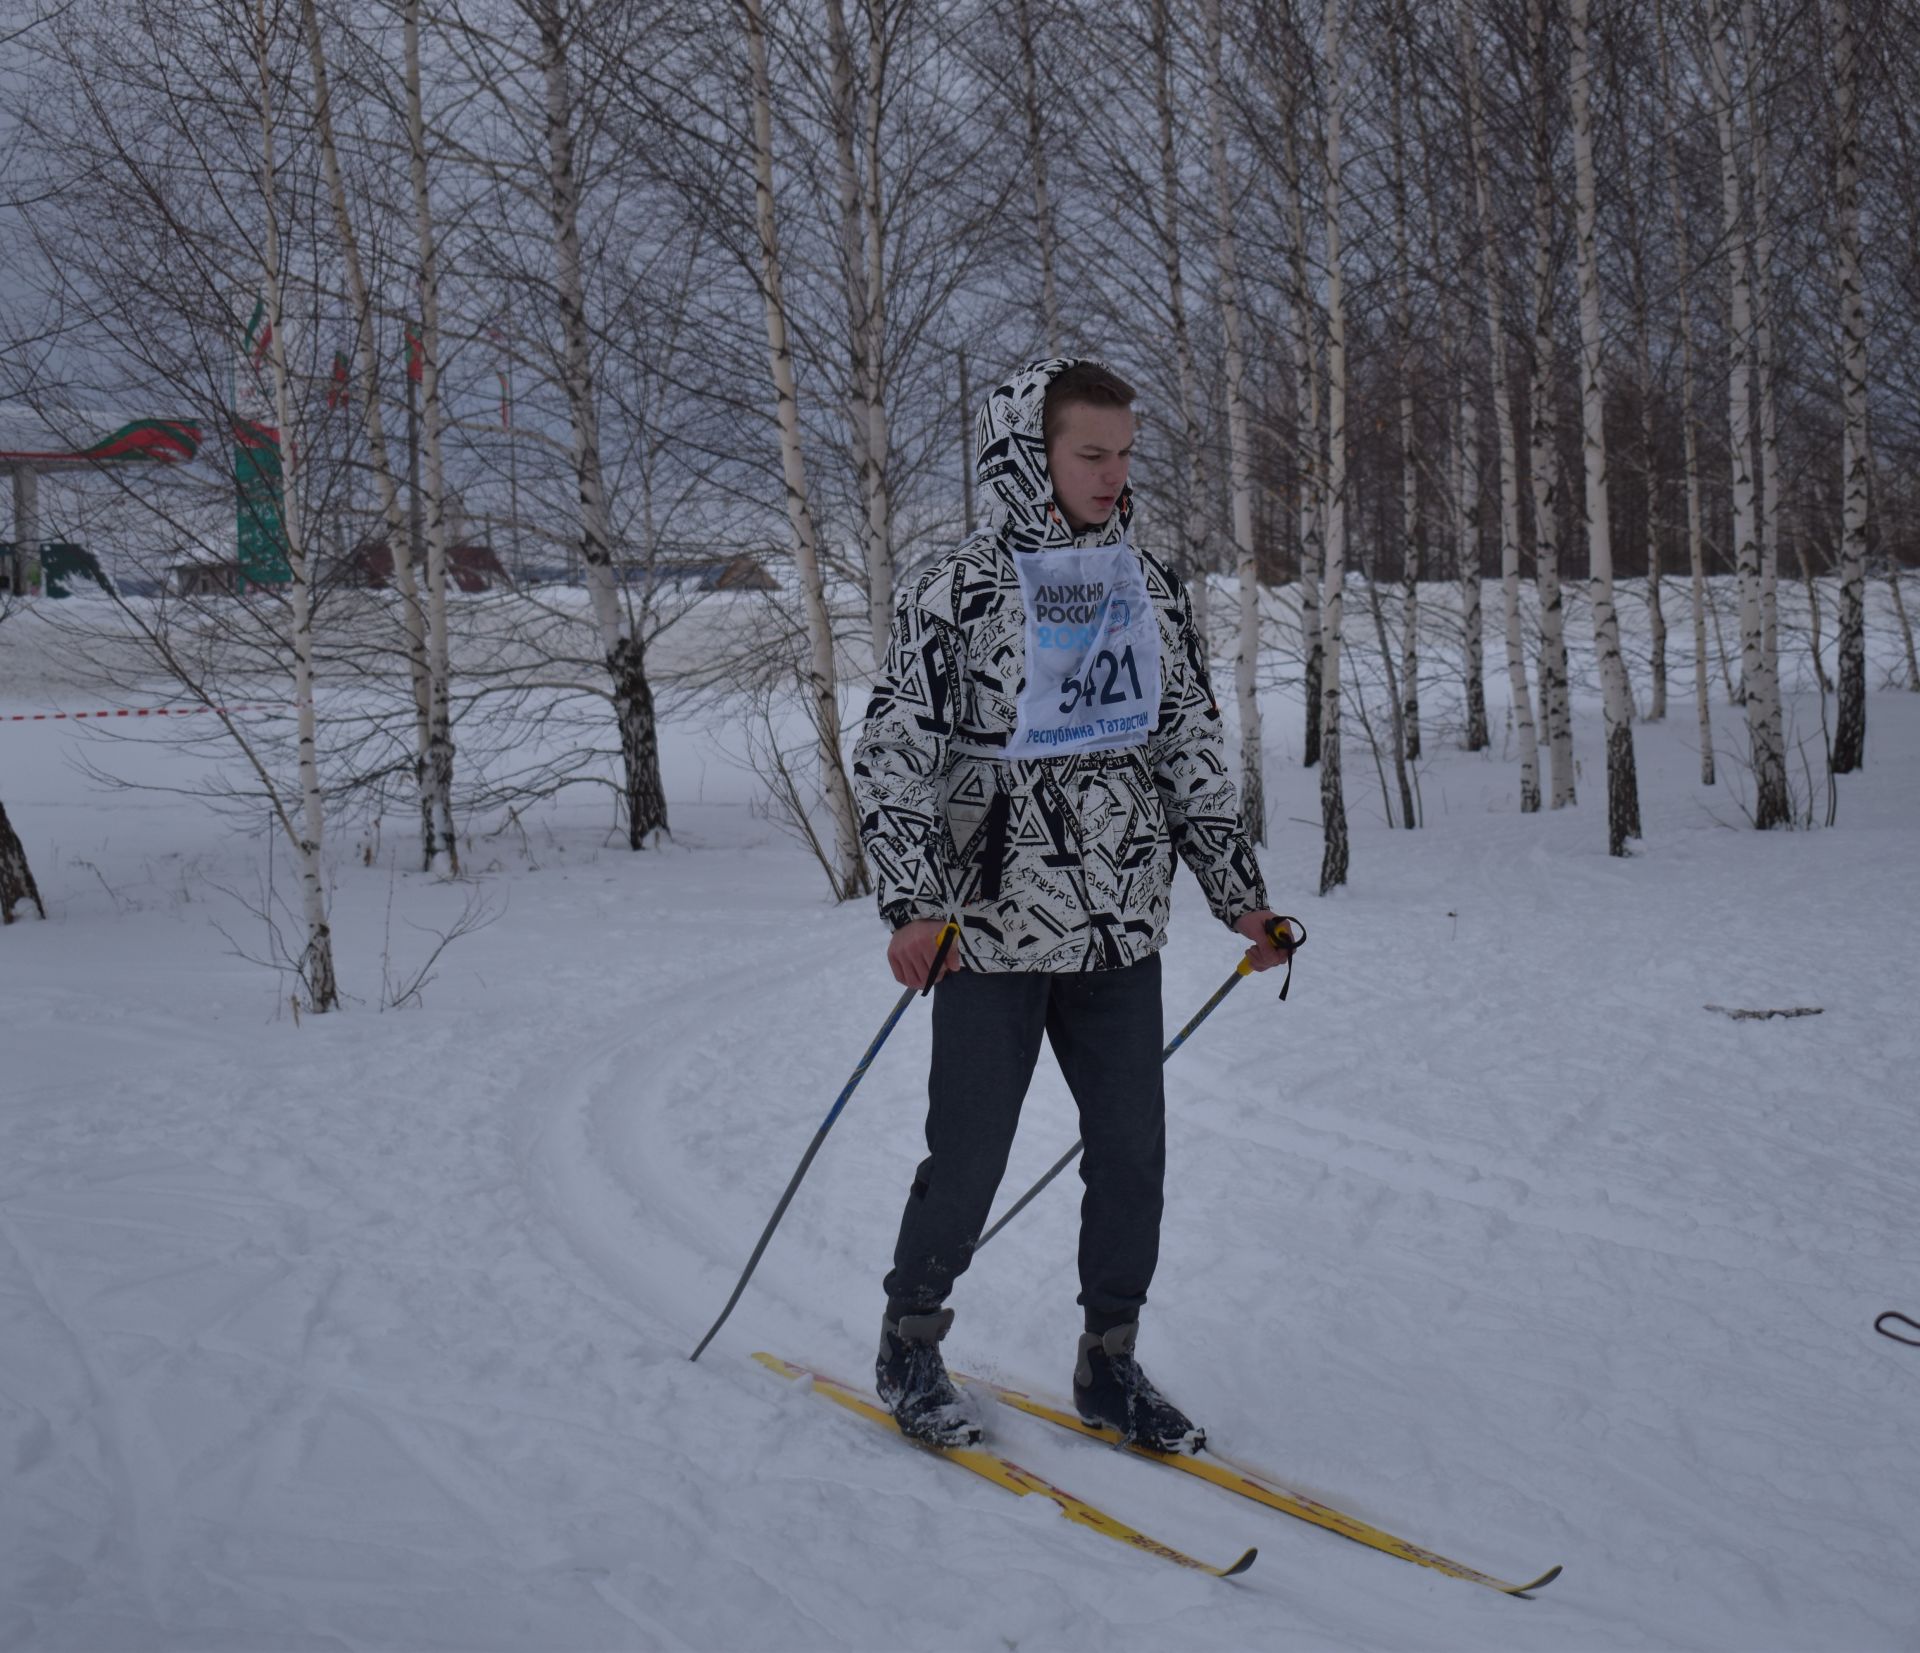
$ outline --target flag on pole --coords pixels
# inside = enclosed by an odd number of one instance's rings
[[[503,365],[495,371],[500,389],[500,409],[501,427],[503,431],[511,430],[511,396],[510,359],[507,348],[507,337],[502,327],[496,324],[488,327],[486,336],[500,349]]]
[[[423,382],[425,362],[425,345],[421,335],[423,330],[417,329],[410,322],[403,324],[407,350],[407,374],[410,381]]]
[[[348,399],[350,372],[348,360],[344,353],[336,351],[332,371],[332,381],[327,391],[325,405],[329,410],[345,405]]]
[[[289,583],[291,576],[284,524],[284,490],[281,437],[267,353],[274,334],[264,297],[258,297],[241,329],[232,400],[233,472],[237,511],[237,566],[242,589],[249,584],[265,586]]]
[[[256,299],[253,311],[243,330],[245,350],[251,366],[258,370],[264,366],[273,336],[273,328],[267,318],[265,298]]]

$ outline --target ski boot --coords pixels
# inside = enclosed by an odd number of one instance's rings
[[[876,1369],[876,1391],[904,1436],[935,1447],[969,1446],[981,1440],[983,1430],[947,1372],[938,1346],[953,1321],[953,1310],[945,1309],[931,1313],[901,1316],[897,1321],[884,1318]]]
[[[1088,1425],[1117,1431],[1123,1444],[1140,1446],[1160,1453],[1198,1453],[1205,1446],[1205,1433],[1162,1396],[1147,1378],[1133,1354],[1138,1331],[1137,1322],[1115,1326],[1103,1334],[1088,1332],[1080,1336],[1074,1379],[1074,1397],[1080,1417]]]

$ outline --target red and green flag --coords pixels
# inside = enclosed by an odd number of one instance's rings
[[[335,351],[331,379],[326,395],[326,407],[330,410],[345,405],[348,399],[350,367],[345,353]]]
[[[235,374],[232,416],[237,519],[237,564],[241,584],[278,585],[292,580],[285,535],[283,472],[278,419],[268,373],[268,353],[274,333],[263,298],[255,300],[248,320],[242,325]]]
[[[256,373],[264,371],[273,336],[274,330],[268,318],[264,298],[258,298],[250,317],[243,330],[243,346],[249,363]]]

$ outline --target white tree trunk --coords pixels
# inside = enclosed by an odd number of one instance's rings
[[[1344,53],[1345,0],[1326,0],[1323,24],[1323,47],[1326,59],[1325,197],[1328,325],[1329,462],[1327,492],[1326,580],[1322,606],[1323,646],[1321,788],[1324,846],[1319,888],[1322,895],[1347,881],[1349,858],[1348,830],[1343,791],[1340,705],[1347,513],[1347,384],[1345,288],[1340,216],[1342,207],[1342,133],[1346,84]]]
[[[302,0],[301,12],[311,68],[314,115],[337,236],[346,273],[356,339],[356,372],[369,452],[400,603],[406,656],[415,718],[415,779],[418,801],[423,871],[432,869],[438,846],[431,770],[432,690],[424,611],[413,565],[405,512],[386,436],[378,373],[373,309],[339,160],[332,115],[330,83],[315,0]]]
[[[1479,410],[1472,386],[1462,377],[1454,446],[1457,512],[1456,567],[1461,597],[1465,715],[1464,746],[1469,751],[1484,750],[1490,743],[1485,702],[1482,586],[1480,565],[1482,544]]]
[[[761,283],[771,382],[775,392],[787,510],[801,585],[809,648],[806,684],[808,710],[815,730],[820,783],[834,827],[833,861],[829,871],[836,898],[845,900],[869,888],[859,841],[857,816],[842,754],[833,632],[805,472],[796,386],[789,343],[775,212],[771,88],[762,0],[743,0],[751,90],[757,233],[761,254]]]
[[[1485,694],[1484,634],[1482,568],[1482,488],[1478,398],[1464,365],[1459,369],[1458,412],[1454,446],[1457,492],[1456,574],[1459,582],[1463,647],[1462,664],[1465,713],[1464,746],[1469,752],[1485,750],[1490,744]],[[1471,265],[1471,247],[1464,226],[1460,226],[1460,262]],[[1461,339],[1471,330],[1463,298]],[[1448,359],[1463,363],[1466,356],[1447,351]],[[1450,321],[1442,332],[1452,335]]]
[[[555,280],[562,335],[561,379],[569,410],[573,461],[581,512],[581,546],[589,597],[608,670],[621,743],[630,848],[641,849],[647,836],[668,826],[652,697],[646,676],[643,641],[630,630],[617,586],[610,513],[604,479],[587,315],[580,229],[580,185],[574,162],[571,95],[566,50],[569,28],[555,0],[540,0],[536,15],[540,36],[540,65],[544,82],[549,202],[556,266]]]
[[[891,455],[889,400],[890,368],[887,323],[890,290],[887,275],[885,168],[881,136],[888,55],[884,9],[879,0],[867,0],[868,42],[868,94],[864,105],[867,171],[864,195],[868,260],[867,299],[867,471],[862,484],[867,513],[870,608],[881,616],[883,627],[890,627],[894,603],[893,510],[888,472]],[[884,656],[884,640],[876,647],[876,667]]]
[[[447,573],[448,556],[440,374],[439,290],[436,241],[428,187],[425,125],[420,82],[419,26],[420,0],[407,0],[403,26],[411,185],[419,259],[417,278],[422,328],[422,395],[427,526],[426,604],[430,676],[429,784],[449,873],[459,873],[458,842],[452,807],[454,752],[451,724]]]
[[[299,968],[311,1011],[322,1014],[339,1006],[323,875],[324,808],[318,771],[311,591],[302,498],[304,445],[296,440],[284,331],[284,293],[270,38],[264,0],[256,0],[254,40],[259,95],[260,175],[264,224],[262,247],[270,368],[282,461],[283,521],[288,567],[298,771],[301,801],[298,821],[276,801],[276,810],[293,847],[307,934]]]
[[[1517,441],[1508,375],[1501,261],[1492,203],[1488,146],[1478,46],[1468,0],[1458,0],[1459,47],[1468,100],[1470,150],[1485,283],[1494,412],[1500,456],[1503,615],[1506,662],[1520,752],[1520,811],[1532,814],[1540,809],[1538,744],[1522,636],[1520,612],[1520,525]]]
[[[1756,781],[1778,795],[1771,803],[1783,822],[1791,819],[1779,677],[1777,592],[1780,536],[1780,460],[1778,439],[1773,299],[1774,238],[1771,218],[1770,139],[1759,103],[1758,75],[1750,73],[1747,82],[1752,199],[1754,315],[1753,341],[1758,398],[1761,648],[1761,675],[1758,686],[1763,699],[1766,728],[1764,776],[1757,770]],[[1753,0],[1743,0],[1742,45],[1750,65],[1763,60]]]
[[[1638,189],[1631,179],[1623,192],[1630,266],[1630,299],[1639,436],[1639,468],[1646,501],[1646,604],[1649,628],[1650,689],[1647,721],[1663,721],[1666,715],[1668,684],[1668,633],[1663,590],[1663,540],[1664,518],[1655,449],[1654,402],[1655,385],[1651,344],[1651,307],[1646,268],[1646,250]],[[1629,106],[1620,82],[1618,52],[1609,56],[1609,78],[1616,105],[1624,112]],[[1621,165],[1630,167],[1637,158],[1630,143],[1621,144]]]
[[[1304,767],[1314,767],[1319,761],[1322,735],[1320,709],[1324,656],[1324,627],[1319,590],[1325,567],[1325,486],[1322,468],[1322,402],[1315,306],[1307,256],[1308,237],[1297,152],[1297,106],[1288,104],[1282,183],[1290,228],[1289,251],[1292,272],[1294,324],[1290,340],[1295,372],[1295,459],[1299,481],[1297,505],[1305,707]]]
[[[1834,86],[1838,146],[1836,174],[1838,221],[1836,227],[1837,279],[1840,300],[1843,431],[1842,466],[1843,505],[1839,639],[1839,702],[1831,763],[1835,773],[1851,773],[1863,764],[1866,715],[1864,623],[1865,566],[1869,501],[1866,426],[1868,406],[1867,325],[1863,295],[1859,180],[1860,160],[1858,43],[1850,0],[1833,0]]]
[[[1591,67],[1588,0],[1571,0],[1569,11],[1571,46],[1570,84],[1576,179],[1576,233],[1582,350],[1581,363],[1585,500],[1596,645],[1603,685],[1608,785],[1608,838],[1610,855],[1625,856],[1628,841],[1641,835],[1631,721],[1631,699],[1614,602],[1608,468],[1604,425],[1605,391],[1602,324],[1597,249],[1597,199],[1591,121]]]
[[[1556,810],[1576,804],[1565,611],[1559,567],[1560,472],[1555,404],[1554,298],[1557,274],[1554,244],[1556,197],[1551,119],[1552,81],[1547,40],[1545,0],[1530,0],[1528,19],[1533,128],[1532,303],[1533,330],[1530,357],[1530,465],[1540,637],[1539,674],[1541,707],[1548,735],[1551,807]]]
[[[1395,320],[1401,472],[1401,541],[1403,572],[1399,755],[1409,763],[1420,757],[1419,684],[1419,592],[1424,534],[1420,511],[1419,462],[1413,370],[1413,320],[1404,105],[1404,80],[1399,41],[1410,33],[1404,0],[1395,9],[1391,42],[1391,105]],[[1403,810],[1408,828],[1417,824],[1412,811]]]
[[[861,493],[863,562],[866,574],[869,626],[876,666],[883,659],[892,623],[893,597],[892,513],[887,473],[889,429],[883,373],[885,280],[884,207],[878,151],[878,121],[883,99],[884,53],[870,49],[869,82],[863,97],[855,72],[843,0],[826,0],[832,108],[840,196],[841,276],[846,298],[849,374],[845,400],[851,447]],[[877,0],[871,0],[868,16],[877,36],[880,22]]]
[[[1260,588],[1253,534],[1253,492],[1250,425],[1245,386],[1244,316],[1226,132],[1221,0],[1206,0],[1207,101],[1229,428],[1229,476],[1240,607],[1236,669],[1236,694],[1241,730],[1240,778],[1242,823],[1253,843],[1265,843],[1263,735],[1257,689],[1260,630]]]
[[[1710,668],[1706,637],[1706,587],[1702,484],[1699,460],[1694,367],[1694,343],[1690,294],[1692,272],[1687,221],[1680,189],[1670,57],[1663,6],[1656,0],[1655,25],[1659,48],[1668,204],[1680,266],[1676,282],[1682,363],[1682,412],[1696,713],[1702,784],[1712,786],[1716,781],[1711,714]]]
[[[1188,583],[1203,650],[1210,648],[1208,571],[1210,566],[1205,439],[1200,420],[1196,369],[1185,308],[1183,263],[1180,250],[1180,171],[1171,72],[1172,43],[1167,0],[1152,0],[1152,38],[1155,63],[1155,96],[1160,152],[1161,204],[1158,235],[1168,288],[1181,422],[1186,495],[1178,561]]]
[[[1764,829],[1787,821],[1783,763],[1770,749],[1770,730],[1764,692],[1765,666],[1758,503],[1753,465],[1753,396],[1751,366],[1754,327],[1753,300],[1735,120],[1728,10],[1729,0],[1714,0],[1710,21],[1709,66],[1720,153],[1722,188],[1722,229],[1729,265],[1730,309],[1729,332],[1729,412],[1733,519],[1740,587],[1742,682],[1756,792],[1755,823]]]

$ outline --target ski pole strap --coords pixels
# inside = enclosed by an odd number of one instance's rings
[[[1916,1333],[1920,1333],[1920,1324],[1909,1317],[1895,1311],[1888,1311],[1879,1315],[1874,1324],[1875,1330],[1894,1341],[1920,1348],[1920,1336],[1908,1336],[1891,1328],[1889,1323],[1897,1323]]]
[[[1296,918],[1289,916],[1277,916],[1269,920],[1265,928],[1266,937],[1270,945],[1286,954],[1286,973],[1278,997],[1282,1002],[1288,998],[1291,982],[1294,954],[1307,938],[1306,927]]]

